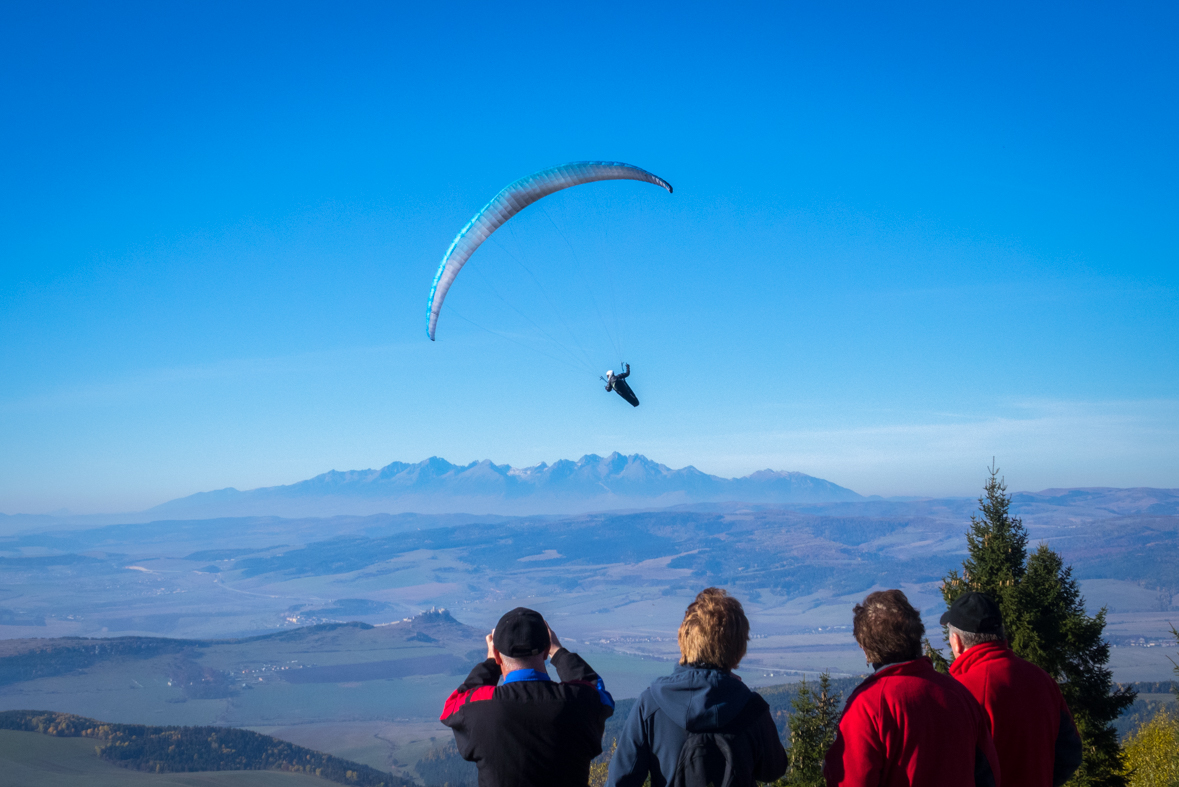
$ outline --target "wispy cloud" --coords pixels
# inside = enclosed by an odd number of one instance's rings
[[[729,435],[712,450],[707,469],[737,474],[764,467],[796,469],[823,476],[864,493],[895,494],[970,494],[976,491],[984,468],[993,455],[1006,470],[1010,481],[1018,488],[1096,485],[1129,486],[1179,486],[1179,400],[1085,402],[1026,400],[1007,404],[1004,415],[931,413],[897,414],[881,423],[851,427],[838,426],[750,431]],[[702,456],[704,447],[694,441],[679,445],[668,445],[669,453]]]

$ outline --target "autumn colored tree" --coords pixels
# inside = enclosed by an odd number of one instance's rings
[[[1131,787],[1179,787],[1179,711],[1163,707],[1150,721],[1144,724],[1128,737],[1124,745],[1126,757],[1126,770]],[[1171,631],[1179,644],[1179,632],[1172,625]],[[1172,686],[1175,693],[1179,695],[1179,681]],[[1179,663],[1174,670],[1179,678]]]
[[[1126,768],[1130,787],[1179,787],[1179,717],[1175,712],[1164,708],[1159,710],[1157,714],[1128,737],[1125,743]]]

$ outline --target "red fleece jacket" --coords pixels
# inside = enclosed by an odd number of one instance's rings
[[[928,657],[886,666],[860,684],[851,694],[839,723],[837,737],[825,758],[824,773],[827,784],[854,787],[968,787],[999,784],[999,767],[983,710],[961,683],[935,671]]]
[[[1081,763],[1081,742],[1067,705],[1055,680],[1039,667],[1015,655],[1003,641],[978,644],[968,649],[951,664],[950,672],[977,699],[988,715],[1003,777],[1003,787],[1051,787],[1062,784]]]

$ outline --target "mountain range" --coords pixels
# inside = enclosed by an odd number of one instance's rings
[[[394,462],[379,469],[340,471],[334,470],[294,484],[242,491],[232,488],[199,493],[162,504],[145,512],[159,518],[189,518],[260,515],[292,516],[362,515],[380,513],[464,513],[509,515],[564,514],[632,508],[648,508],[723,501],[764,504],[851,502],[866,499],[849,489],[802,473],[762,470],[740,478],[724,478],[702,472],[693,467],[673,469],[638,454],[625,456],[616,452],[604,457],[596,455],[520,468],[483,461],[458,466],[436,456],[417,463]]]

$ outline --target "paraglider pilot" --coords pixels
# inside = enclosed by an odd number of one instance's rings
[[[614,391],[618,393],[623,399],[636,408],[640,403],[636,395],[625,380],[630,374],[630,365],[624,362],[625,372],[615,375],[613,370],[607,371],[605,379],[606,383],[605,389],[607,392]]]

